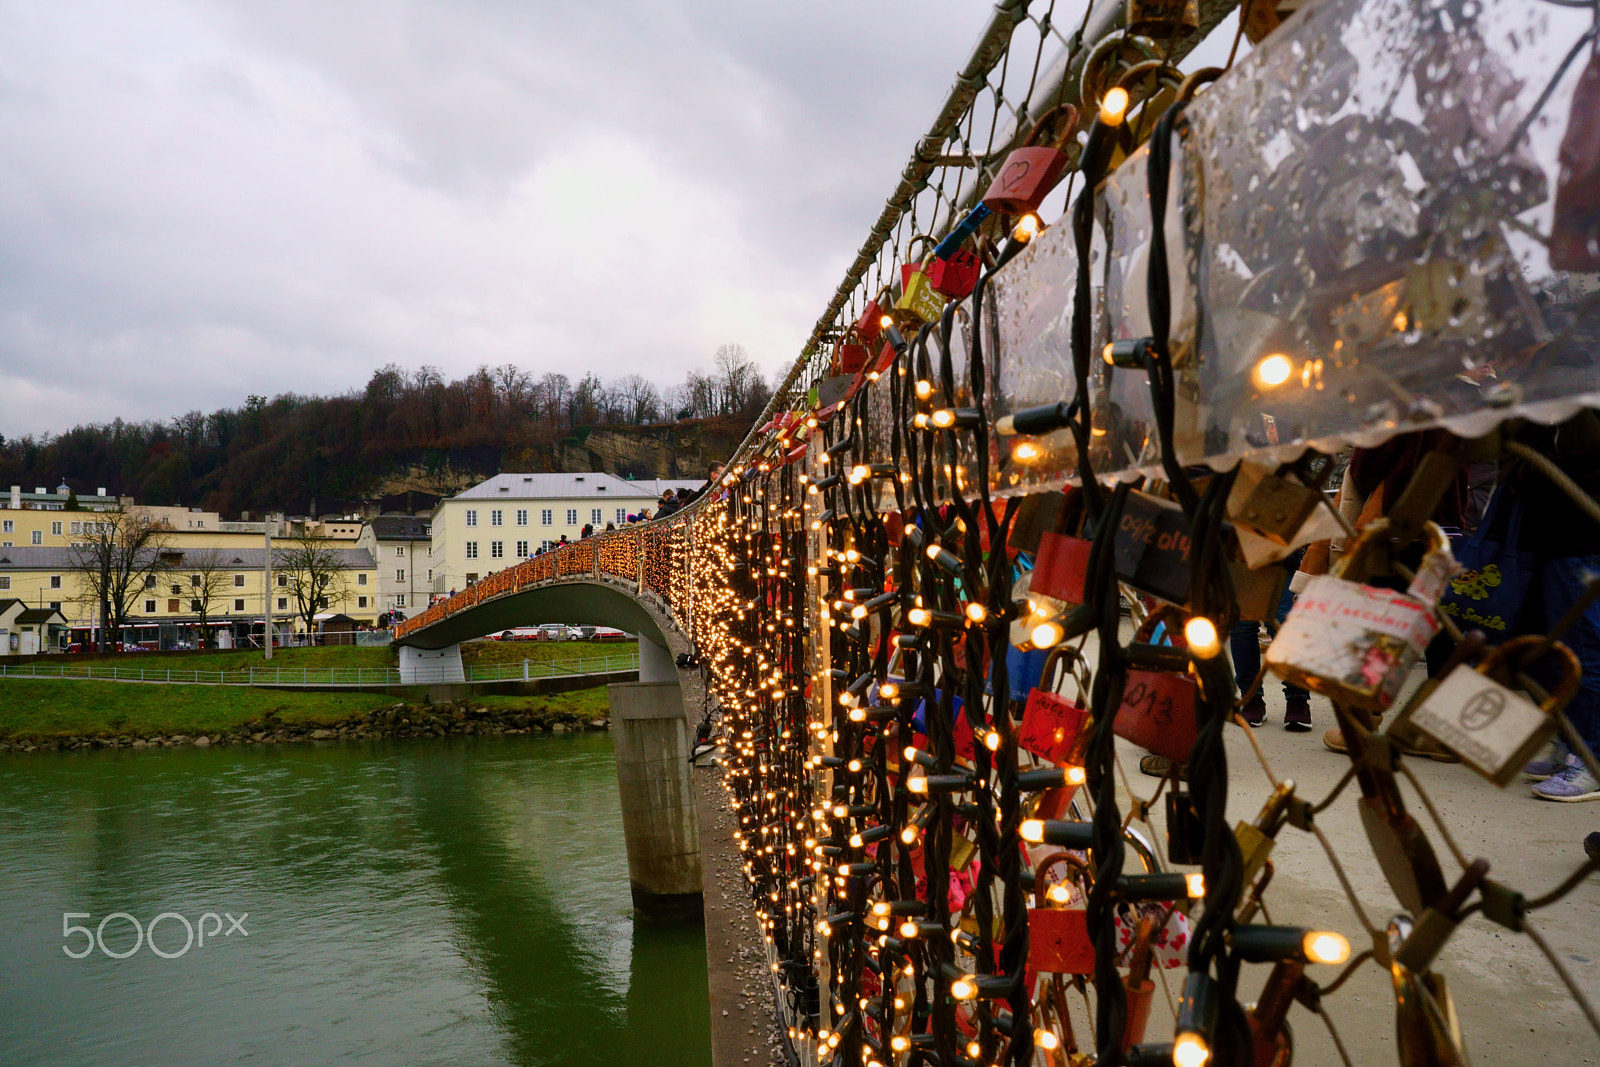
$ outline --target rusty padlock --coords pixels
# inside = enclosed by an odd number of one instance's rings
[[[1185,764],[1198,737],[1197,708],[1197,684],[1187,673],[1131,667],[1127,672],[1122,698],[1113,723],[1113,732],[1118,736],[1180,765]],[[1169,642],[1175,645],[1182,639],[1181,613],[1169,606],[1164,606],[1148,615],[1134,636],[1134,644],[1149,644],[1158,623],[1165,624]]]
[[[1077,127],[1078,112],[1072,104],[1062,103],[1042,114],[1029,132],[1023,144],[1008,154],[983,197],[983,203],[995,212],[1018,215],[1035,212],[1066,171],[1070,159],[1063,149]],[[1056,123],[1061,130],[1054,146],[1040,146],[1035,143],[1050,122]]]
[[[1198,0],[1128,0],[1128,5],[1126,26],[1129,33],[1163,40],[1192,33],[1200,27]]]
[[[1284,780],[1278,784],[1252,823],[1241,822],[1236,825],[1235,832],[1244,866],[1242,884],[1249,886],[1266,863],[1275,844],[1275,835],[1286,819],[1289,802],[1293,796],[1295,785],[1292,780]]]
[[[1087,706],[1083,656],[1075,649],[1066,645],[1059,645],[1051,650],[1043,668],[1039,686],[1029,692],[1017,738],[1017,746],[1047,761],[1064,766],[1081,766],[1083,749],[1087,742],[1086,727],[1090,718]],[[1056,692],[1059,682],[1057,674],[1063,664],[1068,664],[1067,672],[1078,684],[1078,700],[1070,699]]]
[[[1374,587],[1344,577],[1358,572],[1389,526],[1387,518],[1368,523],[1341,559],[1334,574],[1315,577],[1305,587],[1267,651],[1266,664],[1280,678],[1366,712],[1381,711],[1389,706],[1410,670],[1439,628],[1436,588],[1454,565],[1447,539],[1437,523],[1425,523],[1428,552],[1418,570],[1419,580],[1406,592]]]
[[[1227,516],[1230,521],[1280,545],[1289,545],[1318,506],[1320,493],[1288,477],[1281,476],[1263,465],[1245,461],[1241,463],[1227,503]]]
[[[1407,710],[1401,721],[1407,721],[1463,758],[1465,763],[1502,788],[1509,784],[1557,730],[1557,714],[1576,694],[1583,670],[1577,656],[1561,642],[1553,642],[1547,651],[1560,661],[1560,682],[1542,705],[1537,705],[1519,692],[1496,679],[1506,677],[1519,658],[1543,643],[1541,637],[1529,635],[1510,639],[1489,654],[1476,669],[1461,664],[1443,678],[1425,699]]]

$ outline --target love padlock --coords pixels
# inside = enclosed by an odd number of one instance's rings
[[[1134,668],[1128,670],[1120,705],[1113,723],[1113,732],[1118,736],[1152,752],[1166,757],[1178,765],[1185,764],[1198,737],[1197,706],[1198,687],[1191,677],[1171,671]],[[1150,614],[1135,633],[1134,644],[1150,643],[1156,624],[1165,622],[1169,635],[1180,634],[1179,613],[1174,608],[1164,607]]]
[[[1375,587],[1344,577],[1359,571],[1388,528],[1388,519],[1379,519],[1365,527],[1340,561],[1335,574],[1315,577],[1306,585],[1266,653],[1266,665],[1282,679],[1368,712],[1386,709],[1440,625],[1436,611],[1439,588],[1454,567],[1448,541],[1438,525],[1428,521],[1423,529],[1430,548],[1407,592]]]
[[[1023,144],[1008,154],[983,197],[983,203],[995,212],[1017,215],[1035,212],[1066,171],[1069,161],[1065,146],[1077,127],[1078,112],[1072,104],[1063,103],[1045,112],[1033,126]],[[1040,146],[1035,143],[1045,128],[1053,122],[1060,131],[1054,146]]]
[[[1574,697],[1581,681],[1582,667],[1576,655],[1561,642],[1552,642],[1547,651],[1560,661],[1560,681],[1542,705],[1536,705],[1521,693],[1497,680],[1497,676],[1509,678],[1512,667],[1527,666],[1519,660],[1544,642],[1541,637],[1530,635],[1513,638],[1492,651],[1476,669],[1462,664],[1445,676],[1425,699],[1402,715],[1399,722],[1408,722],[1461,756],[1464,762],[1502,788],[1509,784],[1557,730],[1557,713]]]
[[[1287,477],[1281,476],[1265,466],[1245,461],[1240,464],[1227,504],[1227,516],[1230,521],[1280,545],[1289,545],[1318,506],[1321,493]]]
[[[869,358],[868,342],[861,337],[857,328],[851,327],[840,341],[836,353],[836,373],[854,375],[861,371],[866,365]]]
[[[1084,514],[1081,490],[1069,488],[1059,504],[1053,529],[1039,534],[1029,592],[1076,605],[1084,602],[1089,557],[1093,542],[1077,535]]]
[[[959,248],[943,259],[936,254],[924,264],[924,270],[933,289],[938,293],[952,300],[960,300],[969,295],[975,287],[983,262],[975,251]]]
[[[1087,742],[1086,726],[1090,718],[1087,707],[1085,677],[1080,668],[1086,669],[1081,653],[1067,645],[1058,645],[1050,652],[1043,669],[1040,684],[1029,692],[1017,738],[1017,746],[1046,761],[1065,766],[1081,765],[1083,749]],[[1071,660],[1067,671],[1077,683],[1078,699],[1070,699],[1057,693],[1058,669]]]
[[[935,289],[927,272],[928,262],[913,260],[902,265],[902,295],[894,306],[897,311],[904,312],[925,323],[936,321],[942,313],[945,301],[943,296]],[[917,235],[911,239],[906,248],[907,253],[920,244],[933,244],[933,238],[928,235]]]

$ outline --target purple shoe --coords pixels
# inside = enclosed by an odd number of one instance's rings
[[[1533,785],[1531,789],[1534,796],[1546,800],[1565,802],[1580,802],[1600,799],[1600,782],[1576,755],[1568,755],[1565,767],[1548,779]]]

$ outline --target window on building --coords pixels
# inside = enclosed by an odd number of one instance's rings
[[[51,575],[49,578],[49,588],[54,589],[58,589],[62,588],[62,577],[59,575]]]
[[[598,525],[603,521],[603,513],[601,508],[593,508],[591,514],[591,523]]]
[[[198,574],[194,574],[190,576],[191,580],[190,583],[192,588],[199,588],[202,583],[202,577]]]
[[[42,545],[43,531],[38,529],[31,531],[31,543],[35,545]]]
[[[357,582],[358,586],[364,586],[368,584],[368,575],[364,572],[357,574]]]
[[[178,595],[182,593],[182,588],[180,584],[175,582],[171,586],[171,594]]]
[[[11,587],[11,580],[10,576],[0,576],[0,590],[9,590]]]
[[[144,603],[144,612],[147,614],[154,614],[157,609],[157,601],[147,599]]]
[[[287,574],[281,572],[276,575],[276,584],[280,587],[287,587],[288,583],[288,578]]]
[[[491,558],[499,559],[504,557],[504,542],[497,540],[491,542],[490,546],[491,550]]]
[[[191,598],[189,611],[196,613],[202,612],[202,604],[200,600]]]
[[[358,608],[366,608],[368,605],[368,597],[364,596],[359,596],[357,604]]]
[[[617,508],[615,521],[619,524],[622,524],[626,522],[626,515],[627,513],[625,508]]]
[[[528,526],[528,509],[518,509],[516,512],[516,526]]]
[[[433,579],[433,571],[430,567],[427,571],[427,579],[430,583]]]
[[[52,521],[51,526],[51,535],[58,536],[62,535],[63,529],[63,525],[62,521]]]
[[[520,540],[515,543],[516,555],[519,557],[527,557],[529,554],[529,542],[525,540]]]
[[[233,586],[236,588],[243,588],[245,585],[245,574],[233,574]]]
[[[406,608],[406,595],[400,594],[395,597],[395,606],[398,608]]]
[[[541,509],[541,524],[546,526],[553,525],[553,509]]]
[[[396,547],[395,552],[396,557],[405,557],[405,550],[404,546]]]
[[[465,525],[470,527],[477,526],[477,511],[470,509],[465,512]]]
[[[465,543],[465,558],[470,559],[474,559],[478,558],[478,543],[475,541],[469,541]]]
[[[492,509],[490,515],[490,522],[491,526],[499,526],[503,525],[503,511],[500,509]]]
[[[395,573],[397,582],[403,582],[405,579],[405,573],[404,569],[397,569]]]
[[[0,522],[0,532],[9,533],[14,533],[14,520],[7,519]]]
[[[242,612],[245,610],[245,600],[242,598],[235,598],[233,602],[233,611]]]
[[[177,599],[169,599],[168,602],[167,611],[171,614],[176,614],[181,610],[180,605],[181,601]]]
[[[9,540],[4,540],[6,541],[0,542],[0,547],[13,547],[13,542]]]
[[[466,572],[465,579],[468,584],[474,583],[478,580],[478,576],[477,572]]]
[[[578,510],[575,508],[569,508],[566,512],[566,523],[569,525],[577,525],[578,521]]]
[[[144,588],[148,590],[154,588],[156,584],[156,579],[154,575],[146,575],[144,579]]]
[[[61,611],[61,601],[51,601],[47,603],[51,611]]]
[[[427,548],[427,554],[428,558],[432,558],[433,550],[431,543]]]
[[[286,597],[279,597],[277,600],[277,610],[285,610],[288,606],[288,601]]]
[[[73,535],[81,534],[83,524],[79,521],[72,521],[70,524],[70,530]]]

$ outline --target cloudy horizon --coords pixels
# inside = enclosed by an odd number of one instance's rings
[[[498,2],[357,4],[332,10],[299,1],[266,6],[235,0],[162,0],[133,7],[83,0],[48,6],[0,2],[0,224],[6,235],[0,301],[0,433],[11,438],[115,419],[146,420],[242,404],[248,394],[331,394],[359,388],[384,364],[437,365],[448,379],[509,361],[532,375],[594,372],[608,381],[635,372],[666,387],[710,363],[720,344],[741,343],[769,377],[796,357],[991,13],[988,5],[953,2],[863,6],[839,0],[764,10],[710,0],[526,7]]]

